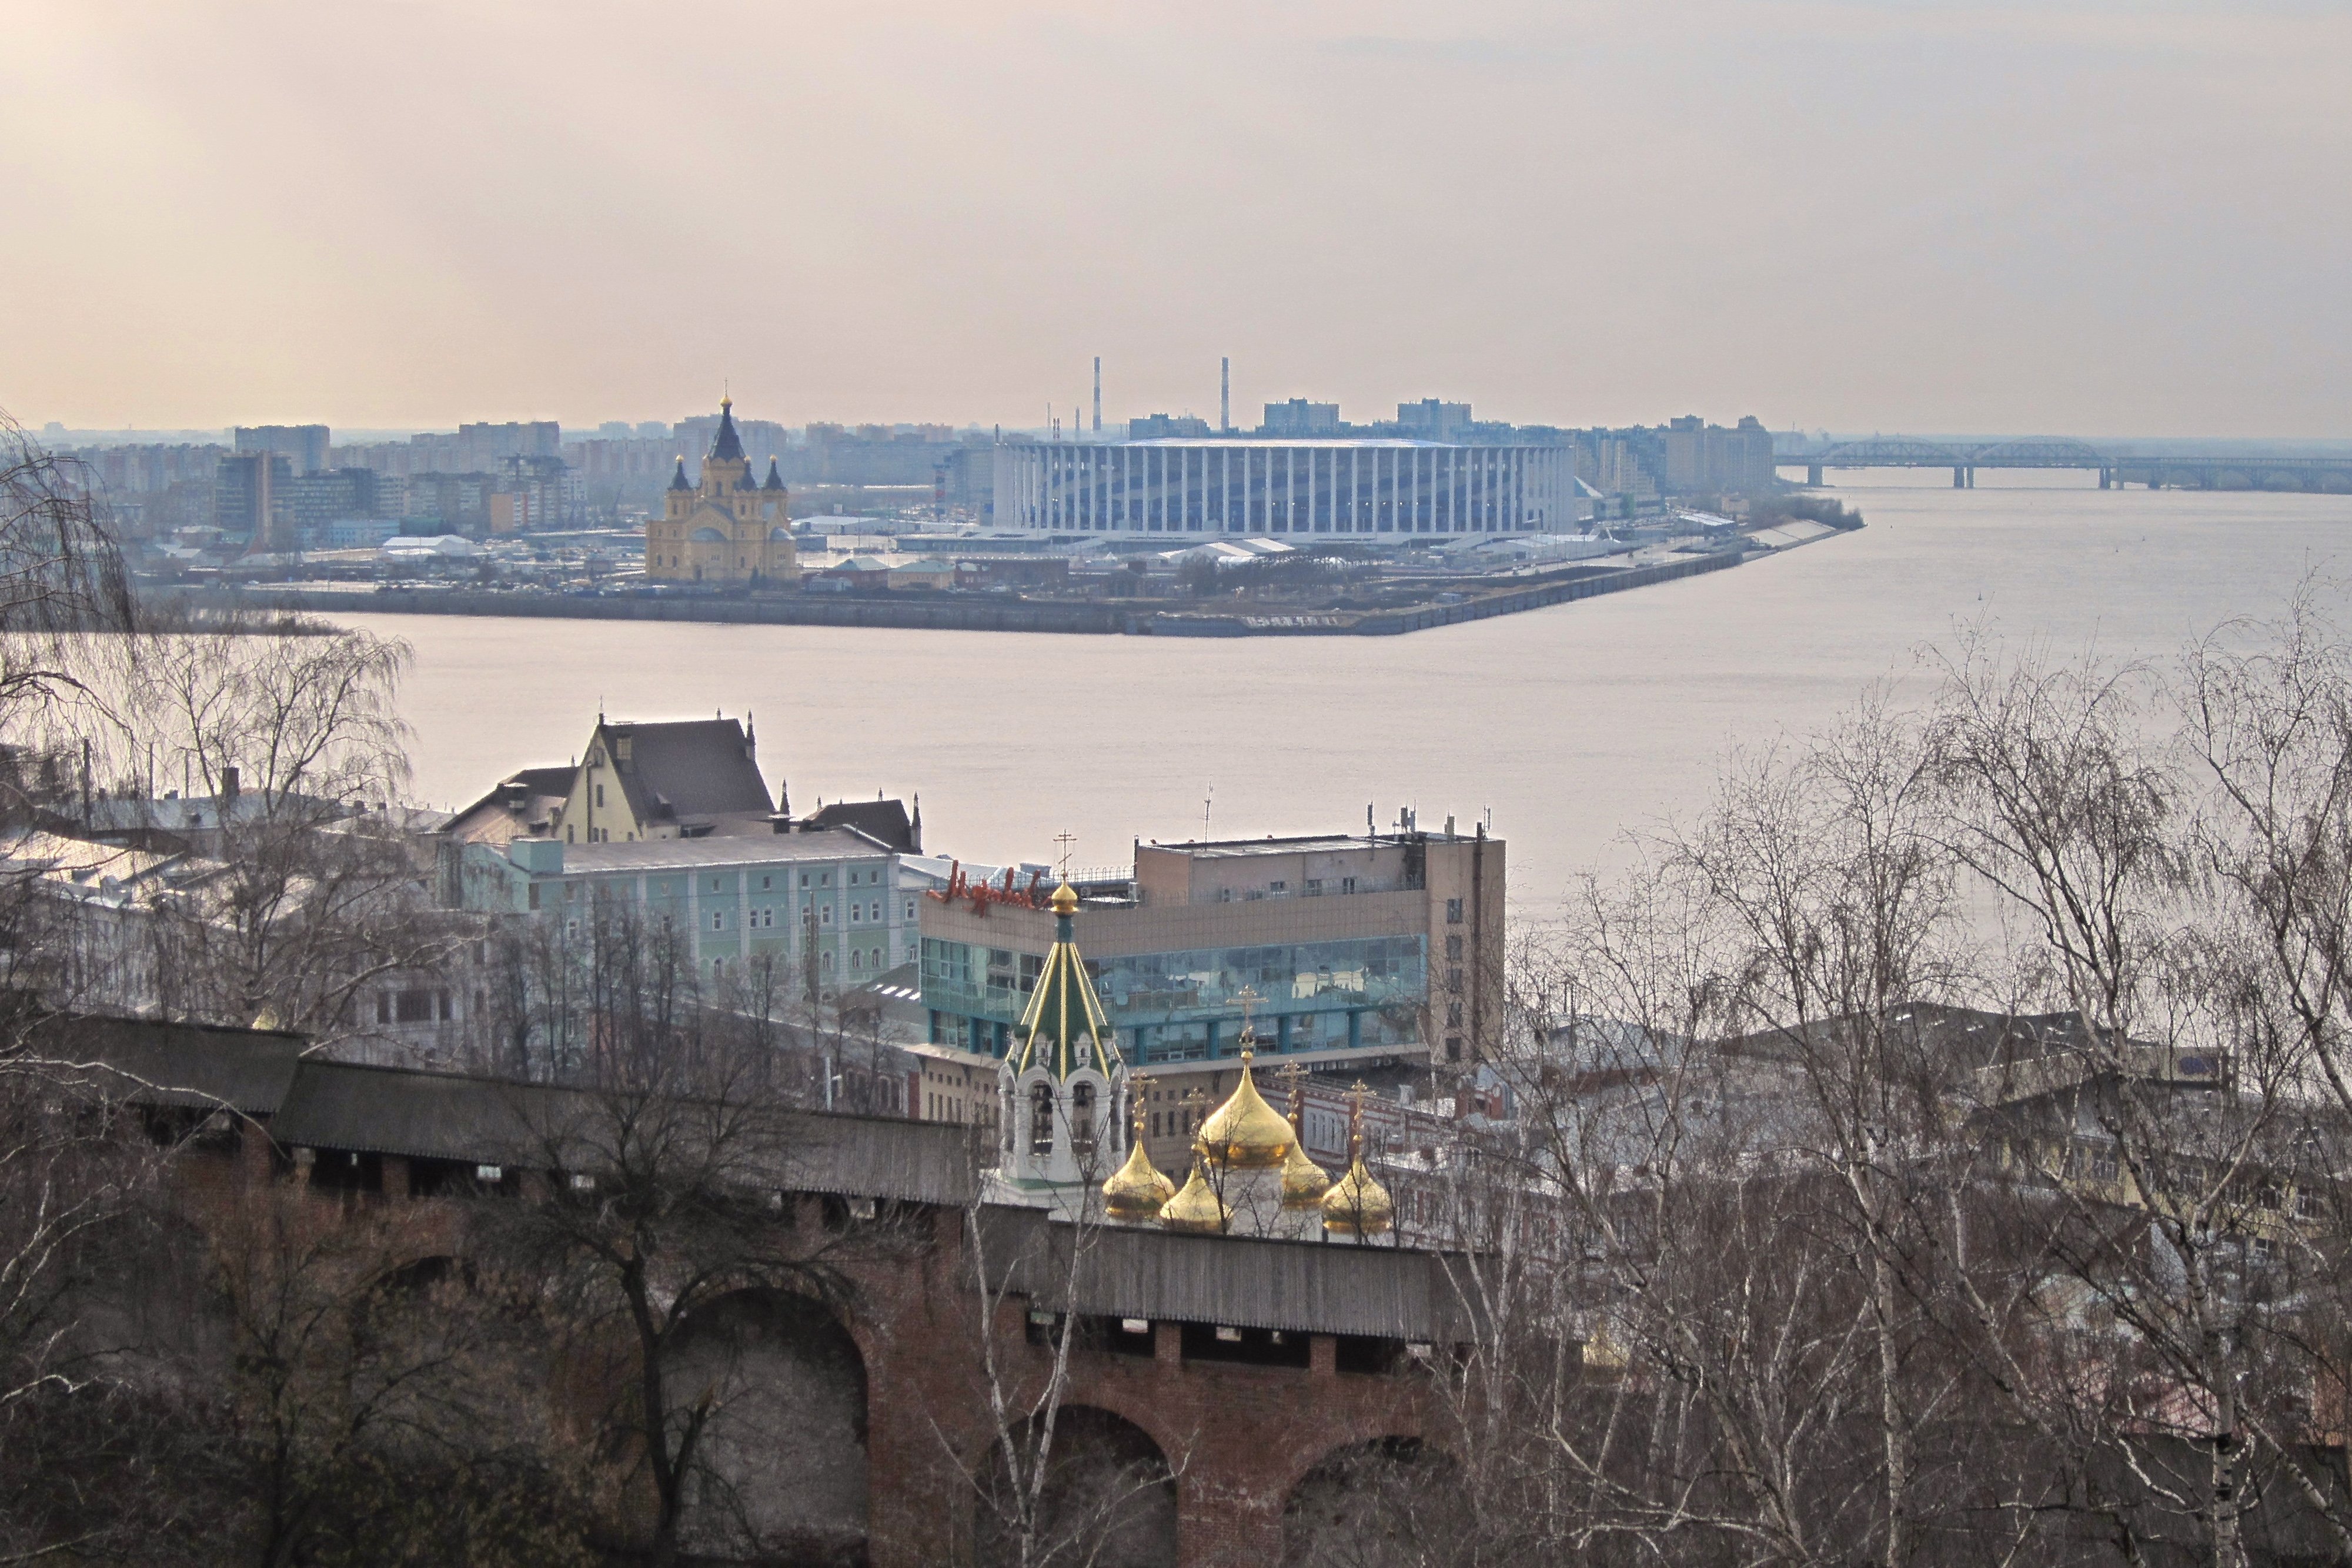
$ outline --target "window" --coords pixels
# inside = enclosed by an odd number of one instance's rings
[[[1462,959],[1464,952],[1464,940],[1460,935],[1449,935],[1446,939],[1446,956],[1448,960],[1457,962]]]
[[[529,909],[536,911],[541,907],[541,887],[537,883],[529,885],[527,901]]]
[[[1447,1007],[1447,1027],[1457,1029],[1462,1026],[1464,1010],[1462,1004],[1457,1001],[1449,1003]]]
[[[601,782],[594,786],[594,803],[600,809],[605,806],[604,787]]]
[[[1353,894],[1357,890],[1357,880],[1353,875],[1341,878],[1341,894]]]
[[[1320,896],[1323,889],[1322,879],[1310,878],[1304,881],[1303,896]]]
[[[1461,1039],[1456,1036],[1448,1036],[1445,1042],[1445,1057],[1450,1061],[1457,1061],[1461,1060]]]
[[[711,892],[716,893],[722,891],[721,879],[718,877],[713,877],[711,883]]]
[[[1054,1141],[1053,1133],[1054,1103],[1052,1088],[1048,1083],[1041,1082],[1033,1087],[1030,1151],[1034,1157],[1050,1155]]]
[[[376,1021],[380,1024],[389,1025],[393,1020],[393,998],[391,992],[379,992],[376,997]]]
[[[1094,1121],[1095,1090],[1091,1084],[1080,1083],[1072,1089],[1072,1146],[1074,1155],[1082,1161],[1092,1156],[1095,1147]]]
[[[805,889],[811,886],[810,873],[804,872],[800,874],[799,884],[801,888]]]
[[[1456,897],[1446,900],[1446,923],[1452,925],[1463,924],[1463,899]]]
[[[820,968],[829,974],[834,968],[834,954],[828,950],[821,955]]]
[[[721,931],[725,929],[725,912],[720,910],[713,910],[710,915],[711,927],[712,931]]]
[[[422,988],[403,989],[394,997],[394,1021],[404,1024],[433,1021],[436,1016],[436,998],[435,991]]]
[[[1280,894],[1287,891],[1287,885],[1286,881],[1281,880],[1269,881],[1268,891],[1272,894]]]
[[[829,925],[833,924],[834,911],[832,904],[828,904],[821,906],[819,914],[820,924]]]
[[[772,878],[768,875],[762,875],[761,879],[761,886],[762,890],[769,890],[772,885]]]
[[[1462,988],[1462,970],[1457,967],[1450,967],[1446,972],[1446,988],[1449,991],[1459,992]]]
[[[911,923],[917,919],[917,906],[914,900],[909,899],[905,902],[904,920]]]

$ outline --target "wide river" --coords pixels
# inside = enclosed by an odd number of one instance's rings
[[[1833,493],[1864,510],[1866,529],[1695,580],[1403,637],[1198,640],[361,615],[349,620],[410,641],[417,657],[402,705],[415,731],[415,798],[443,807],[472,800],[514,768],[569,760],[598,712],[637,718],[752,714],[767,775],[787,779],[796,811],[841,797],[919,793],[929,851],[981,862],[1052,861],[1066,831],[1078,866],[1124,865],[1132,839],[1201,837],[1227,837],[1362,829],[1367,803],[1384,828],[1410,805],[1426,828],[1485,819],[1507,841],[1512,902],[1523,917],[1550,917],[1576,873],[1620,858],[1622,835],[1701,806],[1726,750],[1816,729],[1882,678],[1917,683],[1920,653],[1972,623],[2064,653],[2165,654],[2230,617],[2273,612],[2307,571],[2344,572],[2352,551],[2352,497],[2097,490],[2087,476],[1983,474],[1979,489],[1955,492],[1940,472],[1845,475]]]

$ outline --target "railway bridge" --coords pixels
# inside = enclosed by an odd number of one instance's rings
[[[2095,469],[2102,489],[2135,483],[2151,487],[2239,488],[2321,491],[2352,490],[2352,456],[2283,454],[2251,449],[2153,454],[2105,450],[2083,441],[2063,437],[2022,437],[1971,445],[1895,435],[1776,451],[1776,468],[1804,467],[1807,485],[1821,486],[1829,468],[1894,467],[1949,468],[1954,487],[1973,487],[1979,469]]]

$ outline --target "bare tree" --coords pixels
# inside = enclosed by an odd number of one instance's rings
[[[555,961],[574,1004],[540,1033],[546,1077],[561,1087],[517,1092],[517,1113],[532,1131],[527,1164],[551,1174],[544,1200],[490,1210],[499,1244],[537,1271],[570,1321],[576,1356],[602,1370],[598,1427],[651,1497],[651,1560],[669,1563],[686,1548],[696,1507],[705,1504],[748,1521],[752,1511],[729,1501],[729,1481],[710,1462],[709,1443],[727,1416],[725,1378],[674,1385],[700,1321],[734,1296],[770,1294],[832,1307],[849,1290],[838,1262],[849,1234],[794,1207],[808,1153],[786,1061],[737,1011],[706,1005],[695,989],[683,934],[642,925],[632,909],[611,907],[596,923],[583,956]],[[856,1236],[858,1245],[887,1245],[891,1226],[885,1220]]]
[[[1007,1207],[982,1168],[963,1225],[966,1260],[978,1310],[971,1323],[982,1440],[971,1450],[956,1425],[934,1424],[946,1452],[962,1469],[977,1504],[979,1560],[992,1568],[1108,1568],[1131,1561],[1173,1522],[1158,1517],[1156,1505],[1170,1498],[1188,1456],[1122,1442],[1125,1433],[1093,1411],[1070,1408],[1074,1353],[1100,1349],[1097,1338],[1109,1330],[1080,1311],[1087,1271],[1105,1230],[1101,1182],[1142,1136],[1140,1098],[1123,1117],[1116,1105],[1097,1108],[1083,1125],[1073,1115],[1066,1092],[1055,1099],[1056,1131],[1075,1153],[1078,1182],[1044,1196],[1041,1207]],[[971,1152],[984,1168],[996,1151],[975,1137]],[[1005,1119],[1004,1136],[1028,1135],[1020,1118]]]
[[[268,1568],[299,1562],[430,1563],[459,1560],[533,1568],[584,1563],[590,1518],[583,1456],[557,1440],[544,1397],[543,1332],[535,1293],[487,1261],[461,1262],[446,1252],[447,1216],[428,1204],[346,1207],[291,1182],[240,1187],[226,1210],[211,1217],[219,1300],[228,1332],[228,1455],[195,1467],[203,1479],[251,1500],[251,1560]]]

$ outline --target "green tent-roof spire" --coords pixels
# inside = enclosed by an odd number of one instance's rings
[[[1116,1040],[1074,939],[1075,915],[1080,901],[1066,883],[1053,894],[1052,905],[1056,916],[1056,936],[1019,1028],[1018,1071],[1042,1067],[1058,1080],[1083,1068],[1108,1074],[1120,1061]]]

